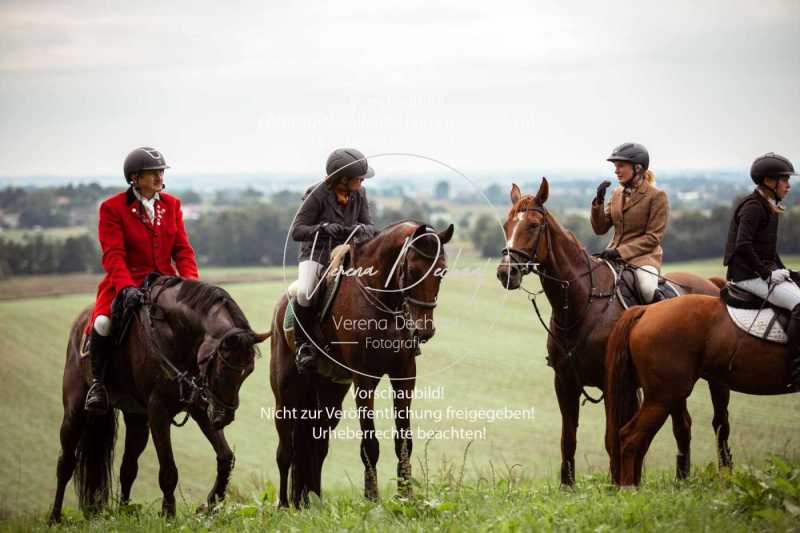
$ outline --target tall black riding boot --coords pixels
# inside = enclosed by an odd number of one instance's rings
[[[294,317],[294,323],[295,343],[297,347],[296,360],[296,365],[299,373],[303,374],[314,370],[316,366],[317,354],[317,350],[308,337],[313,334],[316,317],[312,306],[305,307],[301,305],[295,300],[290,303],[293,307]]]
[[[788,339],[787,346],[791,360],[791,382],[795,391],[800,391],[800,303],[792,309],[789,325],[787,331]]]
[[[111,336],[101,336],[93,327],[91,333],[89,351],[90,349],[90,360],[93,379],[85,401],[85,410],[97,414],[102,414],[107,412],[109,408],[109,400],[107,391],[105,385],[105,376],[107,364],[107,359],[110,355],[113,345],[113,341]]]

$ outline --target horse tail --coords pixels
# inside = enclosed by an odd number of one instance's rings
[[[86,515],[99,511],[108,503],[112,490],[112,470],[117,429],[117,415],[115,409],[110,409],[106,414],[87,414],[83,431],[76,452],[76,489],[80,508]]]
[[[713,276],[709,278],[708,278],[710,282],[717,286],[720,289],[724,288],[727,284],[727,281],[721,277],[717,276]]]
[[[290,465],[290,492],[292,500],[297,507],[307,504],[309,492],[315,492],[320,496],[316,481],[322,468],[322,456],[320,452],[320,441],[327,436],[315,435],[315,429],[321,428],[317,418],[321,415],[315,382],[313,378],[308,381],[307,390],[301,395],[302,399],[295,415],[292,437],[292,453]]]
[[[606,448],[609,454],[612,480],[618,483],[620,471],[620,429],[631,420],[637,411],[639,404],[637,393],[638,383],[629,345],[630,332],[647,309],[643,306],[635,306],[624,312],[615,325],[609,338],[606,350],[606,382],[605,397],[607,424],[606,429]]]

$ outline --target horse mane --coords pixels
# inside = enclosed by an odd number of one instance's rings
[[[382,234],[394,229],[396,227],[405,224],[415,224],[418,226],[429,226],[428,224],[414,219],[404,219],[397,221],[393,222],[385,226],[377,233],[373,236],[371,240],[377,237]]]
[[[235,327],[248,330],[252,329],[242,310],[229,294],[229,293],[220,287],[216,286],[194,279],[182,279],[176,301],[182,303],[198,312],[199,314],[204,315],[208,313],[212,307],[221,302],[231,317]]]

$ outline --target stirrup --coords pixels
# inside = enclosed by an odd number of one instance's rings
[[[105,414],[109,409],[109,404],[108,393],[103,383],[95,380],[92,384],[87,394],[84,407],[86,411],[95,414]]]

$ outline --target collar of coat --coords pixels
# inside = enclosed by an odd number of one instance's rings
[[[126,205],[130,205],[136,201],[137,201],[136,195],[132,186],[130,186],[126,192]],[[156,193],[155,198],[157,200],[161,200],[160,193]]]
[[[785,209],[783,202],[776,202],[773,195],[771,191],[762,189],[761,187],[757,187],[754,192],[754,195],[760,199],[766,206],[770,211],[776,214],[781,214]]]
[[[650,188],[650,184],[646,178],[642,177],[637,185],[631,189],[627,200],[623,203],[625,187],[621,186],[617,188],[619,201],[622,212],[626,211],[641,200],[646,194]]]

